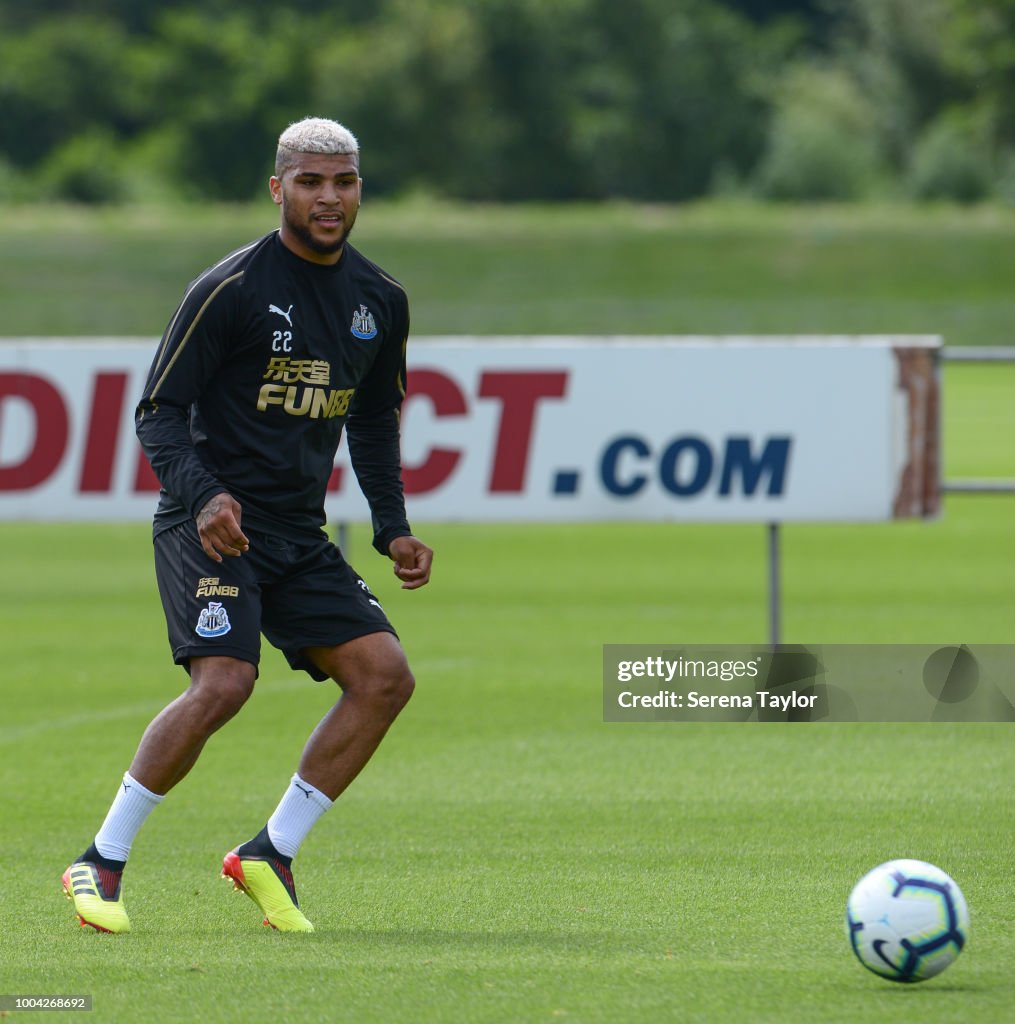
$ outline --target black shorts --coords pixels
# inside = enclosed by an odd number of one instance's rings
[[[378,601],[333,543],[326,538],[292,541],[243,527],[251,547],[239,557],[225,557],[217,564],[204,552],[193,520],[157,533],[154,541],[156,577],[168,625],[169,639],[175,662],[189,669],[189,658],[205,656],[229,656],[259,665],[261,633],[284,654],[293,670],[305,670],[316,680],[327,678],[304,655],[306,647],[334,646],[374,632],[395,632]]]

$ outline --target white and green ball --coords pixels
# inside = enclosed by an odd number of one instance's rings
[[[847,901],[846,928],[853,950],[862,965],[881,977],[898,982],[920,982],[941,973],[956,959],[966,944],[969,930],[969,912],[964,896],[953,879],[937,866],[918,860],[900,859],[882,864],[870,871],[856,884]]]

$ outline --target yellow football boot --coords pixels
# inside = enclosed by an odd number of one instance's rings
[[[121,896],[121,873],[114,872],[88,861],[78,861],[68,867],[62,877],[63,893],[72,902],[82,927],[91,927],[100,932],[123,933],[130,931],[130,923]]]
[[[314,926],[299,909],[291,869],[281,862],[273,858],[247,856],[242,858],[236,849],[225,855],[221,877],[233,880],[234,890],[246,893],[258,906],[264,915],[264,924],[280,931],[303,932],[314,932]]]

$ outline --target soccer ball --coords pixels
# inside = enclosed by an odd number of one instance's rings
[[[939,974],[955,960],[964,947],[969,931],[969,915],[966,902],[956,883],[945,872],[931,864],[916,860],[901,859],[884,863],[870,871],[856,884],[847,901],[846,916],[847,931],[854,953],[864,967],[884,978],[899,982],[919,982]]]

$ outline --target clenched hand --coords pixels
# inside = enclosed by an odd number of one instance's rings
[[[249,549],[249,542],[240,529],[241,505],[225,491],[213,496],[200,511],[196,518],[197,530],[205,553],[216,562],[222,562],[222,555],[236,557]]]

